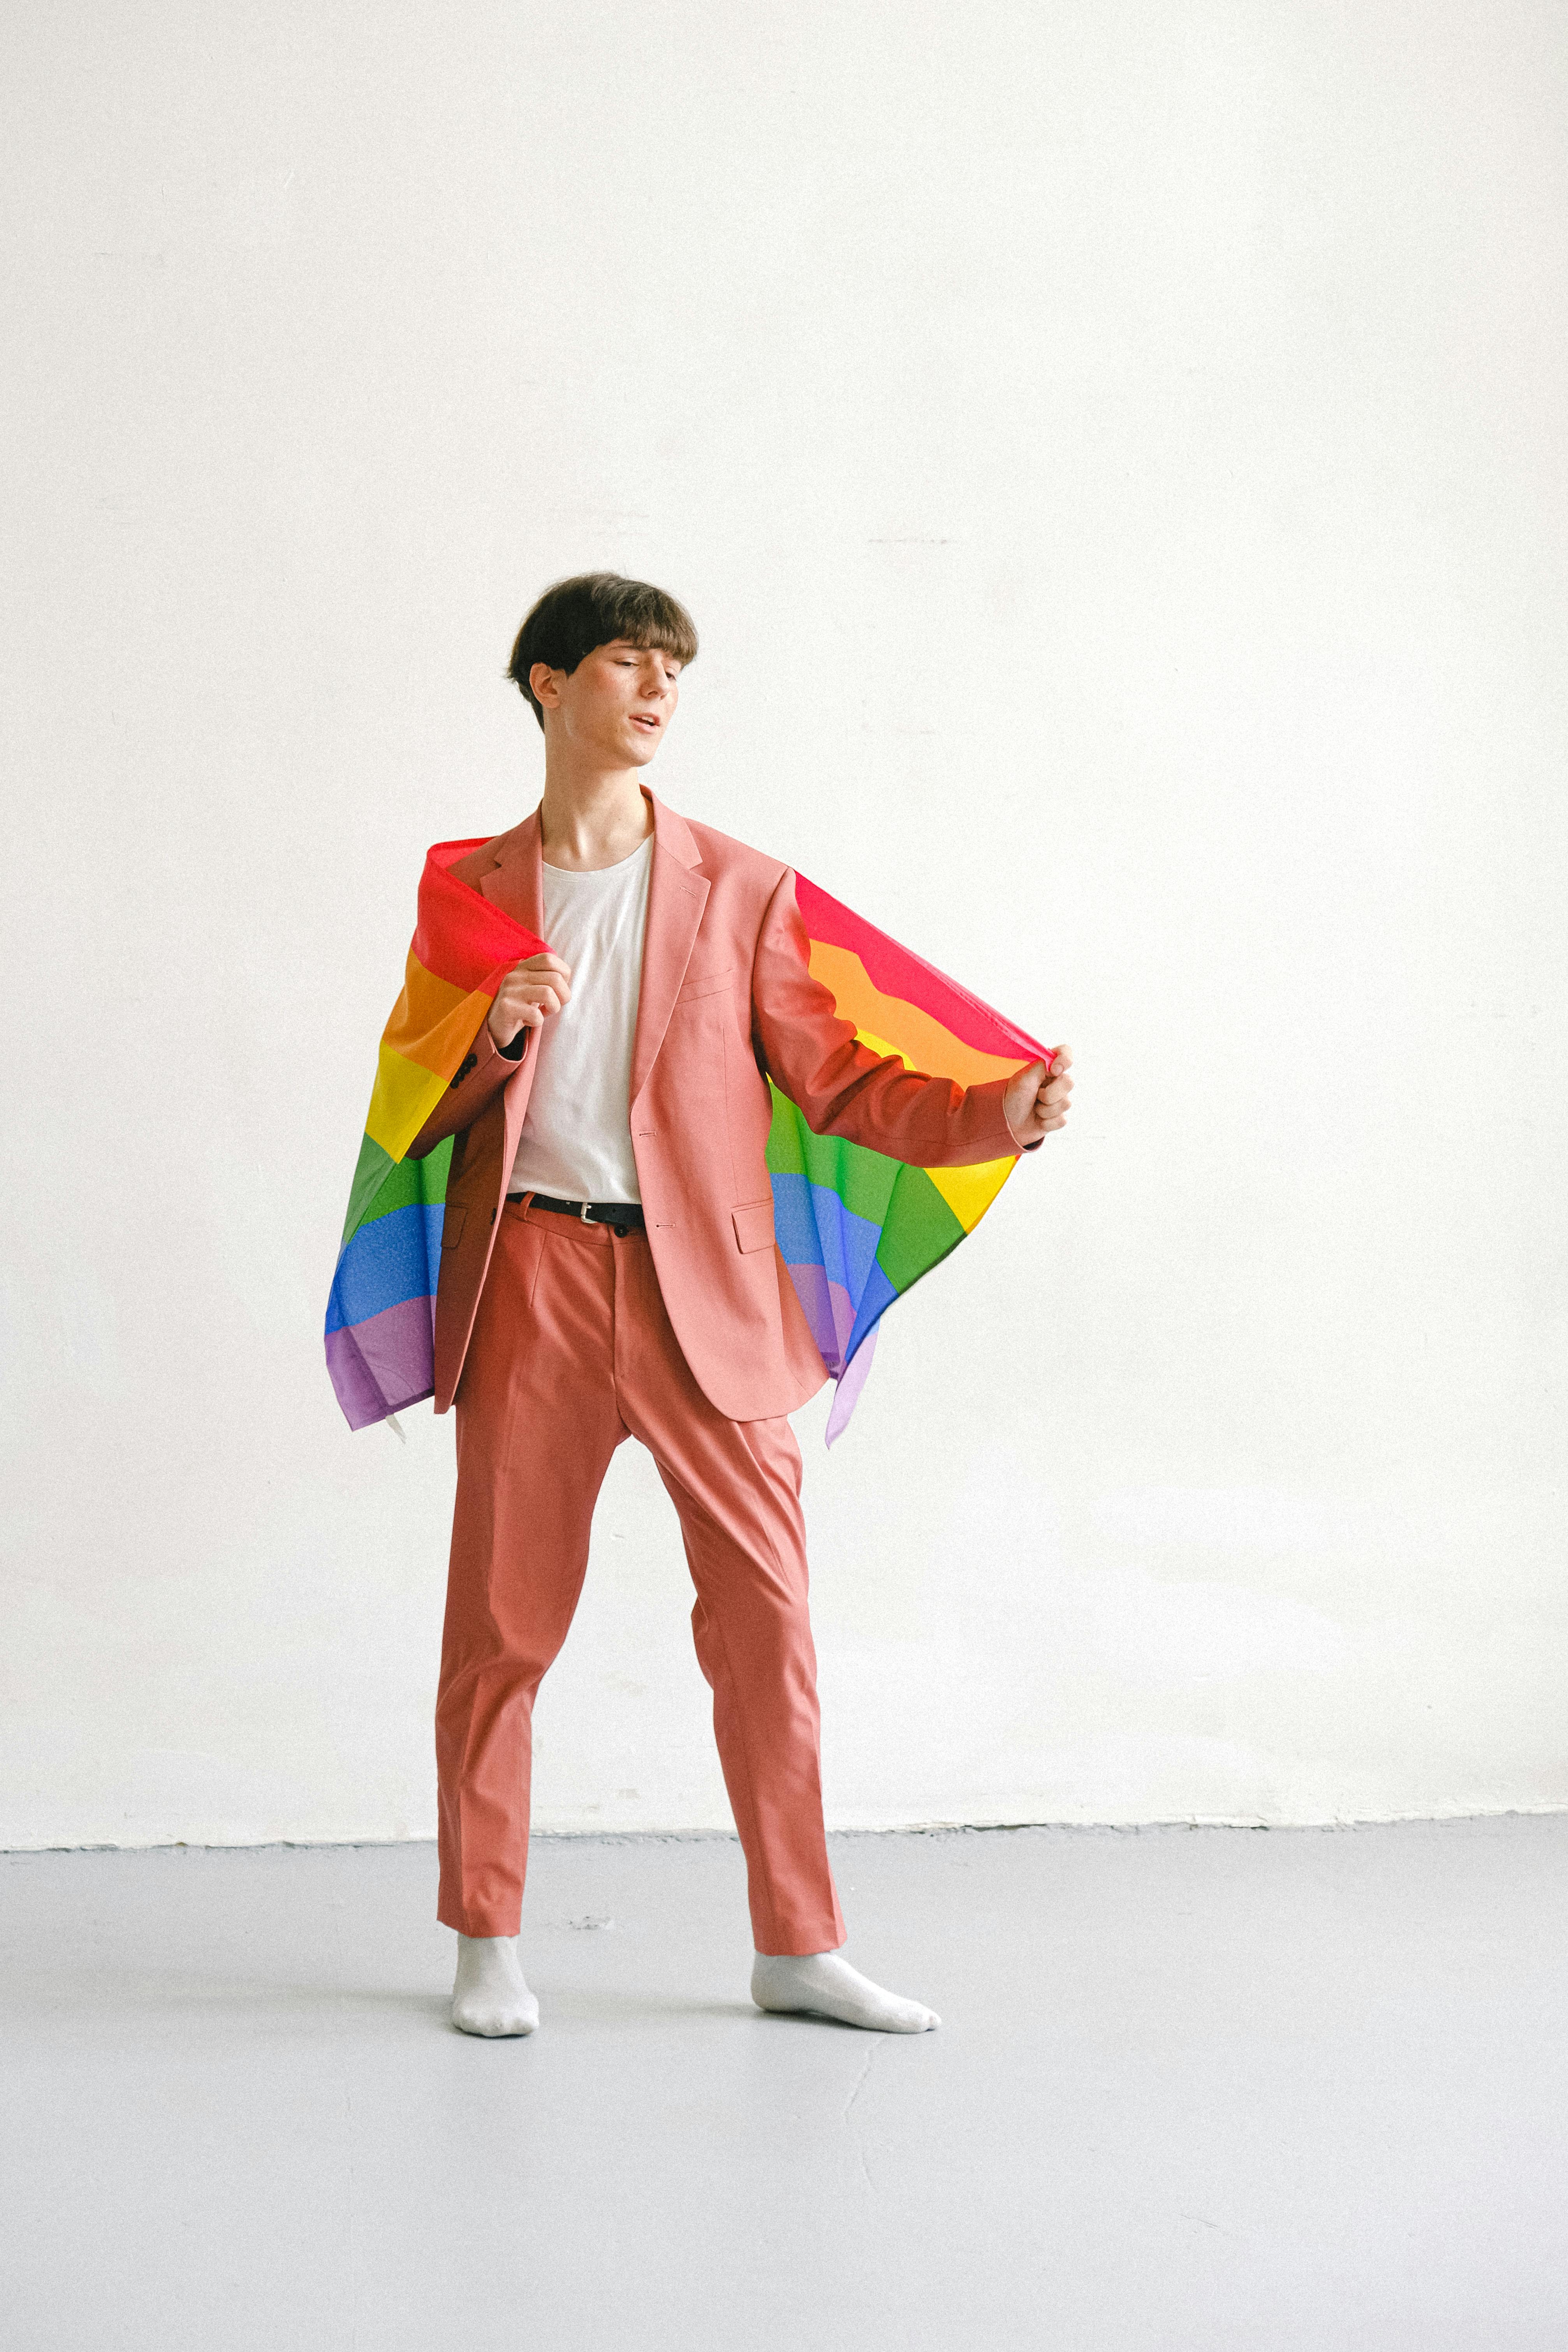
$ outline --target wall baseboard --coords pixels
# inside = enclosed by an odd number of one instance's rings
[[[828,1838],[919,1837],[1045,1832],[1071,1837],[1118,1836],[1217,1831],[1291,1835],[1363,1832],[1420,1826],[1436,1828],[1479,1822],[1568,1818],[1568,1807],[1545,1806],[1275,1822],[1256,1819],[1197,1816],[1146,1821],[1070,1822],[1042,1820],[924,1822],[828,1829]],[[236,1842],[156,1841],[141,1843],[92,1843],[0,1847],[0,1861],[45,1854],[314,1852],[434,1846],[433,1837],[299,1840],[264,1839]],[[643,1828],[636,1830],[533,1830],[531,1843],[623,1844],[651,1843],[737,1843],[733,1830],[668,1828]]]

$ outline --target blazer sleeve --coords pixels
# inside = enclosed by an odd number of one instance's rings
[[[795,874],[786,872],[772,897],[760,932],[752,977],[752,1039],[759,1063],[796,1106],[815,1133],[837,1135],[914,1166],[935,1167],[984,1163],[1020,1154],[1003,1111],[1005,1079],[964,1088],[947,1079],[914,1073],[898,1056],[880,1056],[857,1040],[854,1025],[837,1015],[832,993],[809,973],[809,940],[795,898]]]
[[[520,1066],[533,1032],[524,1027],[509,1049],[497,1048],[486,1021],[440,1101],[407,1150],[407,1158],[424,1159],[441,1140],[470,1126]]]

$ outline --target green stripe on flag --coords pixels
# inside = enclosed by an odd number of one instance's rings
[[[366,1224],[395,1211],[412,1205],[437,1205],[445,1201],[453,1139],[447,1139],[422,1159],[406,1158],[390,1170],[362,1222]]]
[[[879,1226],[882,1223],[902,1165],[888,1156],[840,1138],[817,1136],[809,1129],[797,1108],[774,1087],[773,1120],[765,1154],[769,1173],[803,1175],[809,1181],[836,1192],[851,1213]]]
[[[404,1207],[416,1204],[435,1205],[444,1202],[453,1142],[448,1137],[423,1159],[406,1158],[398,1163],[366,1134],[363,1139],[353,1185],[343,1235],[344,1244],[360,1226]]]
[[[923,1170],[899,1164],[896,1182],[875,1256],[894,1288],[902,1293],[943,1258],[964,1238],[964,1228]]]

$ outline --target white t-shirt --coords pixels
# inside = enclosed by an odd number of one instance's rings
[[[551,948],[571,968],[571,1001],[537,1030],[528,1049],[540,1056],[508,1190],[580,1201],[640,1202],[640,1190],[629,1129],[629,1082],[638,1002],[654,837],[651,833],[631,856],[608,868],[580,873],[542,866],[542,930]]]

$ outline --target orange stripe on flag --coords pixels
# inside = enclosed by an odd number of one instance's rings
[[[430,973],[411,951],[406,961],[405,985],[383,1034],[383,1043],[407,1060],[417,1063],[436,1076],[450,1080],[477,1031],[478,1018],[470,1008],[479,1004],[487,1011],[494,997],[485,990],[468,992]]]
[[[964,1087],[1012,1076],[1024,1063],[986,1054],[963,1043],[931,1014],[901,998],[887,995],[875,987],[857,952],[813,940],[810,943],[809,971],[833,993],[840,1015],[853,1022],[880,1053],[900,1055],[912,1070],[947,1078]]]
[[[407,961],[405,987],[380,1044],[376,1080],[366,1121],[366,1134],[395,1161],[400,1160],[435,1108],[473,1041],[494,1000],[491,992],[482,989],[466,992],[431,974],[411,952]]]

